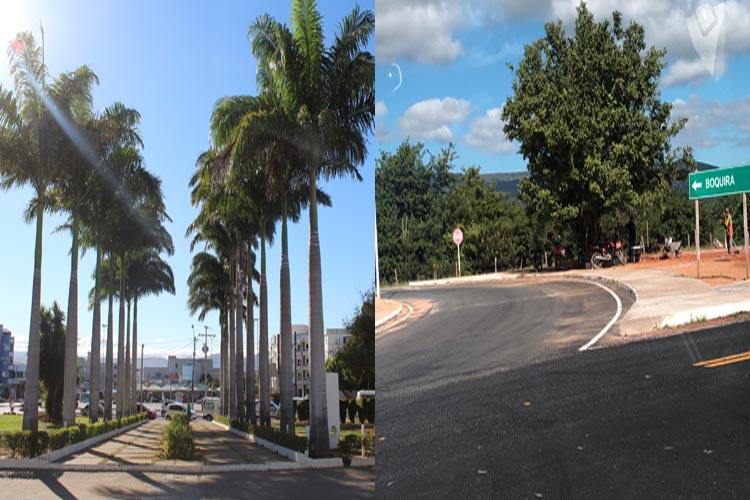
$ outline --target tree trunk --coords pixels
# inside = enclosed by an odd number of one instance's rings
[[[221,363],[220,368],[221,378],[220,382],[221,410],[222,415],[228,415],[229,402],[228,393],[228,381],[229,377],[228,360],[228,348],[229,344],[228,340],[227,323],[227,306],[226,304],[220,309],[221,347]]]
[[[131,413],[130,411],[131,403],[130,385],[131,373],[130,348],[131,324],[131,310],[132,298],[127,301],[126,317],[127,315],[126,324],[125,351],[125,366],[122,383],[123,393],[123,414],[128,417]]]
[[[31,306],[29,338],[24,396],[24,409],[22,430],[38,431],[38,402],[40,395],[39,367],[40,359],[40,335],[41,317],[40,313],[42,254],[43,216],[43,203],[39,202],[37,206],[36,219],[37,217],[35,246],[34,269],[32,291],[32,302]],[[37,199],[41,200],[44,193],[37,193]]]
[[[91,423],[97,422],[99,417],[98,408],[99,404],[100,382],[101,354],[100,350],[101,344],[101,301],[100,280],[101,262],[102,256],[101,251],[101,247],[97,245],[94,292],[94,302],[92,332],[90,370],[90,394],[89,419]]]
[[[236,305],[236,363],[237,371],[235,379],[237,390],[237,396],[236,407],[237,419],[242,422],[245,422],[244,399],[244,378],[243,359],[244,355],[243,344],[243,331],[242,324],[243,316],[242,311],[243,299],[242,294],[241,245],[238,245],[236,251],[235,275]]]
[[[77,279],[78,263],[78,239],[79,223],[76,213],[78,209],[74,209],[72,228],[71,263],[71,272],[70,276],[65,345],[63,380],[64,387],[63,392],[63,424],[67,427],[75,424],[77,373],[78,294],[78,283]]]
[[[255,408],[255,384],[254,319],[254,296],[252,283],[253,281],[254,257],[251,247],[250,242],[248,242],[247,274],[248,280],[247,295],[246,326],[247,336],[245,394],[246,414],[250,422],[255,424],[257,420]]]
[[[261,280],[260,287],[260,320],[259,343],[259,373],[260,425],[265,426],[271,426],[270,415],[270,381],[268,347],[268,307],[266,269],[265,242],[265,235],[261,233],[261,265],[260,276]]]
[[[235,302],[234,291],[231,286],[234,267],[234,262],[230,259],[230,276],[229,299],[229,327],[228,331],[229,343],[229,398],[228,405],[230,418],[235,420],[236,414],[237,403],[236,380],[236,341],[235,318]]]
[[[137,376],[137,357],[138,352],[137,333],[138,296],[134,293],[133,300],[133,319],[132,342],[132,360],[131,364],[130,387],[131,402],[130,409],[131,414],[136,414],[137,410],[136,403],[137,397],[136,399],[137,390],[136,386]]]
[[[116,404],[116,416],[119,420],[123,415],[123,406],[124,400],[123,396],[124,382],[125,354],[124,350],[125,346],[125,310],[124,285],[125,255],[119,256],[120,268],[120,284],[118,334],[118,344],[117,365],[116,369],[117,375],[116,391],[117,389]]]
[[[283,201],[282,212],[281,257],[280,280],[280,337],[279,342],[280,356],[279,369],[281,414],[280,431],[291,434],[295,434],[293,402],[292,393],[293,389],[291,375],[294,368],[291,323],[290,269],[288,255],[287,220],[287,209],[286,200]]]
[[[113,353],[114,349],[113,326],[114,272],[114,256],[110,253],[109,282],[108,313],[107,333],[105,386],[104,397],[105,401],[104,406],[104,420],[112,420],[112,398],[114,382],[114,357]]]
[[[310,359],[310,456],[316,458],[330,456],[330,450],[328,432],[324,345],[324,332],[321,265],[318,229],[316,193],[316,179],[317,169],[315,165],[310,168],[309,182],[310,186],[310,232],[309,255],[309,323]]]

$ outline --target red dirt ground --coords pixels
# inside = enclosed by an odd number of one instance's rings
[[[746,262],[744,249],[740,248],[738,254],[735,248],[730,256],[725,249],[701,249],[700,279],[706,283],[713,286],[726,284],[746,279]],[[681,258],[675,258],[672,253],[668,259],[660,259],[658,254],[643,255],[640,262],[627,264],[628,269],[650,269],[655,268],[680,274],[693,278],[697,278],[696,252],[683,252]]]

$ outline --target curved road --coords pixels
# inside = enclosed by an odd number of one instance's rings
[[[589,282],[544,280],[386,291],[382,297],[412,305],[415,309],[410,318],[389,331],[379,334],[376,344],[378,403],[378,468],[376,477],[378,496],[384,498],[485,498],[470,493],[477,487],[464,481],[482,481],[489,468],[497,466],[498,461],[514,461],[514,456],[497,450],[496,446],[514,448],[518,443],[513,436],[534,430],[517,413],[538,404],[537,386],[554,387],[556,376],[516,377],[520,372],[535,374],[534,366],[552,360],[581,354],[577,350],[594,337],[611,321],[617,310],[617,303],[611,294],[600,286]],[[613,289],[619,295],[625,310],[633,303],[629,295]]]
[[[414,305],[416,310],[409,319],[379,338],[376,343],[378,390],[401,395],[442,384],[454,384],[457,380],[475,377],[575,352],[601,331],[616,313],[616,301],[606,290],[592,283],[574,281],[514,282],[498,284],[453,286],[440,288],[402,289],[385,292],[383,298]],[[627,308],[632,302],[630,296],[613,288]]]

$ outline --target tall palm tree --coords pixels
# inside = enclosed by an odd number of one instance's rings
[[[260,61],[274,61],[273,70],[283,73],[283,78],[275,77],[288,115],[296,117],[301,130],[297,135],[302,142],[300,163],[307,177],[310,196],[309,307],[309,321],[311,352],[311,431],[310,452],[312,456],[326,456],[329,452],[328,445],[323,334],[322,293],[317,207],[317,179],[321,174],[330,177],[351,175],[360,180],[357,166],[362,164],[366,155],[365,134],[372,131],[374,112],[374,57],[364,50],[374,29],[374,16],[372,12],[355,9],[341,21],[334,43],[325,50],[322,29],[322,21],[314,0],[294,0],[292,7],[292,28],[290,37],[285,28],[268,16],[260,17],[250,29],[254,54]]]
[[[151,248],[134,255],[130,263],[128,271],[128,286],[133,302],[132,357],[130,383],[130,391],[133,396],[131,401],[130,413],[135,413],[137,369],[137,353],[138,339],[137,335],[138,315],[138,298],[153,295],[158,295],[163,292],[175,294],[174,277],[171,267],[161,258],[156,250]]]
[[[22,428],[26,430],[38,430],[38,410],[37,401],[40,395],[39,374],[41,277],[43,220],[48,191],[54,180],[57,164],[53,156],[55,136],[52,132],[53,120],[44,103],[43,94],[46,90],[47,71],[42,52],[31,33],[18,33],[17,40],[9,45],[8,50],[15,87],[15,93],[0,86],[0,160],[1,188],[7,189],[30,185],[34,192],[35,205],[36,233],[28,354],[24,400],[24,412]]]
[[[84,207],[92,193],[93,178],[97,175],[87,157],[78,147],[75,141],[69,138],[61,141],[58,156],[62,160],[59,173],[54,186],[54,194],[59,203],[59,208],[70,214],[69,226],[72,235],[71,256],[71,272],[70,276],[65,346],[63,405],[63,421],[66,426],[75,425],[77,377],[78,299],[78,264],[81,220],[84,213]],[[92,106],[93,98],[92,89],[98,78],[88,67],[84,66],[73,72],[60,75],[50,90],[50,97],[65,120],[67,127],[56,127],[61,135],[72,134],[82,136],[83,128],[93,119]]]

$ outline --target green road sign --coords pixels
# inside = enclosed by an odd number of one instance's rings
[[[741,193],[746,192],[750,192],[750,165],[742,165],[744,166],[731,167],[692,173],[689,174],[689,199],[700,199]]]

